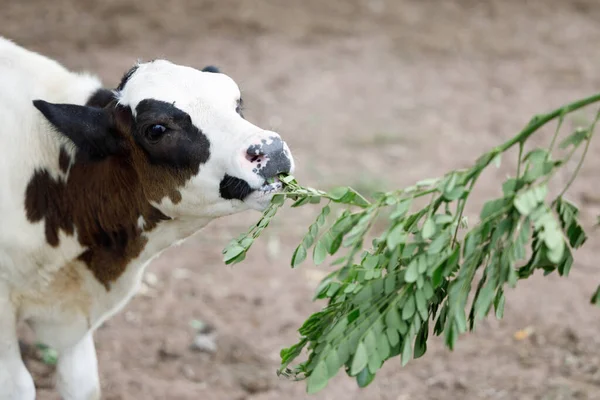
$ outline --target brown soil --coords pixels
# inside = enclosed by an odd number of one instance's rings
[[[362,190],[399,187],[468,164],[484,151],[514,135],[531,116],[600,90],[600,4],[595,0],[444,0],[316,0],[292,1],[191,0],[21,1],[3,0],[0,33],[60,60],[70,67],[96,71],[112,86],[135,60],[165,57],[200,67],[216,63],[239,82],[244,92],[248,118],[260,125],[281,131],[296,154],[300,182],[319,187],[350,183]],[[282,212],[242,265],[227,267],[221,261],[220,249],[259,216],[255,212],[217,221],[178,249],[171,250],[149,268],[148,288],[96,333],[104,399],[294,400],[307,398],[304,384],[276,378],[279,349],[296,341],[299,324],[322,304],[310,302],[317,281],[329,267],[289,269],[291,253],[317,210],[308,208]],[[491,317],[479,325],[477,332],[463,337],[454,353],[447,350],[439,339],[432,339],[426,356],[401,369],[399,359],[389,361],[369,388],[362,390],[341,372],[316,399],[600,399],[600,310],[589,305],[589,297],[600,280],[596,259],[600,242],[591,226],[600,212],[600,192],[597,187],[600,141],[596,141],[570,196],[580,207],[591,237],[568,278],[537,276],[509,292],[503,321]],[[204,321],[216,327],[218,351],[212,355],[190,350],[193,318]],[[497,195],[503,168],[482,179],[472,204],[474,212],[486,198]],[[36,360],[28,362],[40,387],[39,399],[57,399],[50,388],[51,371]],[[514,333],[531,326],[534,333],[524,340],[514,340]]]

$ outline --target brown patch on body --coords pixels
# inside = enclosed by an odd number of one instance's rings
[[[78,257],[93,273],[97,280],[110,290],[110,283],[115,281],[125,270],[130,261],[138,256],[143,250],[148,240],[141,234],[153,229],[162,221],[171,219],[151,205],[151,201],[159,202],[167,196],[174,204],[182,200],[178,189],[193,175],[194,171],[180,168],[175,169],[162,165],[153,165],[145,154],[135,143],[130,132],[132,125],[130,110],[117,108],[113,111],[114,125],[128,148],[127,155],[109,156],[102,160],[91,162],[78,155],[73,162],[66,151],[62,148],[57,161],[61,170],[66,171],[70,167],[68,177],[55,179],[46,169],[36,171],[28,184],[25,195],[26,216],[32,223],[44,220],[46,240],[53,248],[59,245],[59,232],[72,236],[76,230],[79,243],[87,249]],[[145,222],[143,232],[137,223],[141,216]]]

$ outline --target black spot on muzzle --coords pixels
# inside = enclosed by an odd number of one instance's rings
[[[226,174],[220,183],[220,194],[222,198],[229,200],[234,199],[243,200],[249,195],[253,192],[253,190],[246,181]]]

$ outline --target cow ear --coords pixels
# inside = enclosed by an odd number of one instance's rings
[[[72,141],[78,150],[93,160],[100,160],[112,155],[120,154],[123,150],[123,144],[112,125],[112,118],[108,111],[100,108],[70,104],[55,104],[40,100],[34,100],[33,104],[58,131]]]
[[[218,67],[211,65],[207,66],[206,66],[201,70],[204,72],[219,73],[221,72]]]

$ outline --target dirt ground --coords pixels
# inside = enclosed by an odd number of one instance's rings
[[[443,0],[306,0],[302,1],[182,0],[176,2],[120,0],[29,0],[20,2],[0,0],[0,33],[75,68],[95,71],[112,87],[135,60],[163,57],[200,67],[215,63],[239,82],[244,93],[247,117],[258,125],[280,131],[296,154],[300,182],[313,186],[352,185],[362,191],[399,187],[467,165],[484,151],[511,137],[534,115],[600,90],[600,3],[596,0]],[[220,251],[231,238],[244,230],[259,216],[253,212],[215,222],[179,248],[169,251],[149,268],[144,291],[96,333],[104,399],[307,400],[304,384],[276,378],[280,348],[295,343],[298,326],[322,304],[310,302],[313,290],[329,266],[289,269],[290,255],[317,209],[292,210],[286,209],[255,246],[244,263],[231,268],[222,264]],[[463,336],[454,352],[447,351],[440,339],[432,338],[427,355],[401,368],[399,359],[389,361],[369,388],[362,390],[342,372],[314,399],[384,399],[600,399],[600,309],[589,306],[589,298],[600,281],[598,234],[591,227],[600,211],[598,180],[600,141],[596,141],[569,197],[580,206],[591,239],[578,254],[570,277],[534,277],[508,293],[504,320],[487,319],[473,334]],[[201,320],[216,327],[218,349],[213,355],[189,350],[194,336],[190,321]],[[480,182],[471,210],[498,193],[503,172],[497,170]],[[37,361],[30,360],[41,400],[58,398],[50,386],[52,371]],[[534,334],[518,342],[513,335],[520,329],[531,329]]]

